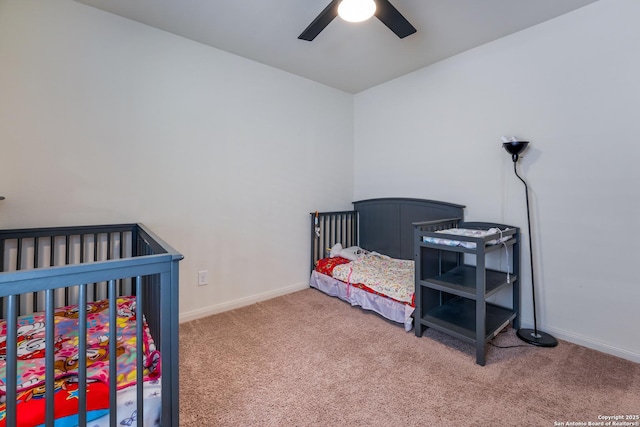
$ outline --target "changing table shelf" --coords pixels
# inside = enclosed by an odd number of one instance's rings
[[[422,285],[428,284],[431,288],[467,298],[472,299],[476,299],[476,286],[477,272],[475,266],[465,265],[460,265],[450,270],[443,274],[423,280],[419,279]],[[512,275],[508,278],[505,272],[488,269],[485,269],[485,289],[484,298],[491,296],[515,280],[517,280],[517,276]]]
[[[428,312],[421,319],[421,323],[426,326],[442,331],[462,340],[471,343],[475,343],[476,339],[476,309],[475,302],[466,298],[458,297],[452,299]],[[517,313],[512,310],[489,303],[486,303],[485,326],[485,340],[487,341],[491,339],[512,320],[514,319]]]
[[[519,328],[519,291],[520,241],[519,228],[502,224],[479,222],[452,222],[448,220],[414,223],[415,289],[415,333],[419,338],[427,327],[433,328],[476,346],[476,364],[485,365],[485,345],[512,321],[514,328]],[[503,306],[486,300],[502,290],[511,291],[511,306]],[[449,228],[469,229],[480,236],[470,236],[438,233],[438,231]],[[500,270],[504,264],[507,272],[487,268],[487,254],[500,258]],[[441,239],[455,240],[443,244]],[[501,230],[496,233],[489,230],[494,228]],[[460,246],[454,246],[459,238]],[[506,258],[505,264],[500,257]]]

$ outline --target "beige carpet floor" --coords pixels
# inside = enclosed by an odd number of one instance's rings
[[[537,426],[582,425],[603,421],[602,417],[640,414],[640,365],[563,341],[556,348],[538,348],[531,346],[504,348],[488,346],[486,367],[476,365],[474,347],[431,329],[421,339],[395,324],[312,289],[308,289],[253,305],[186,323],[180,326],[180,422],[182,427],[221,426]],[[523,344],[510,329],[493,340],[499,346]]]

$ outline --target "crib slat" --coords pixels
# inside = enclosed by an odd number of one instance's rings
[[[69,265],[70,263],[70,239],[68,233],[64,236],[65,238],[64,250],[65,254],[64,265]],[[70,291],[68,287],[64,287],[64,305],[66,306],[70,305]]]
[[[65,265],[69,265],[70,263],[70,237],[67,233],[67,235],[65,235]]]
[[[83,264],[85,261],[85,246],[86,236],[85,234],[81,234],[80,237],[80,243],[79,241],[80,247],[80,252],[79,259],[80,264]]]
[[[39,237],[35,237],[34,240],[33,263],[33,268],[38,268],[39,246]],[[32,296],[32,311],[37,313],[38,309],[38,293],[33,291]]]
[[[50,263],[49,261],[50,266],[54,266],[55,264],[55,236],[50,236]]]
[[[120,248],[119,257],[121,259],[125,257],[124,254],[124,232],[121,231],[119,235]]]
[[[6,379],[5,383],[6,387],[6,426],[15,426],[17,416],[16,412],[17,384],[17,323],[18,299],[16,295],[11,295],[7,297],[7,310],[6,327],[7,331],[6,344],[6,366],[5,364]]]
[[[359,244],[358,227],[358,216],[357,212],[354,212],[354,214],[350,216],[350,222],[351,238],[354,246]]]
[[[82,426],[86,425],[87,391],[87,284],[80,284],[78,291],[78,318],[79,322],[78,329],[78,391],[78,425]]]
[[[122,232],[119,232],[118,236],[119,238],[119,246],[120,244],[119,252],[116,254],[114,249],[114,253],[113,258],[121,259],[122,257]],[[124,279],[120,278],[122,279],[118,279],[118,289],[119,295],[123,295],[125,294],[124,289]],[[116,232],[112,233],[112,235],[114,240],[114,244],[115,246],[116,238]]]
[[[173,366],[174,351],[177,351],[177,342],[173,343],[171,341],[175,338],[170,336],[172,304],[177,304],[177,294],[173,302],[170,297],[168,284],[171,276],[167,273],[161,273],[160,278],[159,289],[161,289],[160,302],[161,311],[164,315],[160,317],[160,336],[166,334],[167,339],[162,339],[160,345],[161,345],[160,352],[162,355],[162,366]],[[178,389],[177,391],[178,383],[173,384],[173,378],[164,376],[162,380],[161,391],[162,413],[163,411],[162,419],[171,420],[172,408],[178,408]],[[176,387],[176,391],[172,391],[172,387]],[[175,337],[177,340],[177,332]]]
[[[91,261],[89,262],[93,262],[97,261],[97,249],[98,243],[97,234],[93,233],[93,258],[89,260]],[[93,299],[96,300],[98,299],[98,287],[97,283],[93,283],[92,289],[93,295]]]
[[[329,242],[333,241],[335,239],[334,232],[334,227],[335,221],[332,219],[334,218],[329,218]],[[327,246],[331,246],[330,242]]]
[[[33,262],[33,268],[38,268],[39,246],[39,237],[35,237],[34,239],[34,243]]]
[[[137,387],[136,389],[137,403],[136,407],[137,411],[137,427],[143,427],[144,414],[143,395],[144,390],[143,373],[143,328],[144,324],[143,319],[143,313],[142,309],[144,302],[142,288],[142,283],[141,276],[137,276],[135,280],[137,293],[136,300],[136,381]]]
[[[324,258],[325,256],[325,248],[326,248],[328,244],[328,240],[329,236],[327,227],[328,217],[324,216],[326,217],[323,217],[323,234],[322,232],[323,240],[320,249],[319,258]]]
[[[327,247],[328,243],[329,236],[328,225],[330,221],[328,221],[328,217],[324,217],[323,220],[323,225],[322,240],[320,248],[319,257],[323,259],[325,252],[325,248]]]
[[[45,351],[45,422],[47,426],[54,425],[54,413],[55,373],[54,369],[55,357],[55,348],[54,344],[55,334],[55,320],[54,316],[55,310],[55,294],[53,289],[49,289],[45,291],[45,320],[46,324]]]
[[[117,344],[118,340],[117,333],[116,315],[117,311],[117,302],[115,284],[114,280],[108,280],[109,304],[109,388],[110,425],[114,426],[117,425],[117,397],[116,393],[117,389]]]
[[[16,271],[21,270],[22,262],[22,249],[23,245],[22,238],[19,238],[17,242],[17,248],[16,267]]]

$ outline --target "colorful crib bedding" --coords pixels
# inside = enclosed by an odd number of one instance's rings
[[[18,362],[18,380],[17,417],[19,426],[38,426],[44,424],[45,338],[45,316],[43,312],[18,317]],[[78,309],[76,305],[55,309],[55,410],[56,426],[74,425],[78,407]],[[89,381],[87,388],[87,420],[92,422],[90,426],[103,425],[105,418],[108,426],[109,402],[109,300],[87,303],[87,377]],[[118,395],[130,400],[132,388],[135,402],[135,388],[136,374],[136,297],[119,297],[117,301],[117,383]],[[159,406],[160,386],[160,355],[156,348],[145,321],[143,327],[143,362],[144,366],[145,396],[156,398]],[[3,319],[0,323],[0,427],[4,426],[5,410],[6,346],[7,324]],[[135,405],[121,401],[117,403],[134,409],[123,408],[118,414],[122,421],[135,419]]]
[[[343,300],[354,306],[358,306],[365,310],[372,311],[391,321],[403,324],[405,331],[410,331],[413,327],[413,319],[412,315],[415,309],[414,298],[414,275],[412,262],[394,263],[390,258],[382,256],[382,259],[368,263],[372,257],[361,257],[353,262],[348,259],[337,257],[320,259],[311,275],[310,286],[330,295]],[[391,277],[402,276],[403,287],[393,281],[386,283],[365,278],[364,271],[372,269],[376,263],[379,267],[387,267]],[[384,272],[377,271],[373,273],[373,277],[385,276]],[[337,270],[335,276],[346,278],[346,281],[335,278],[333,270]],[[400,274],[398,270],[403,270],[404,274]],[[390,288],[396,292],[388,292]],[[368,282],[369,286],[361,282]],[[386,294],[390,293],[393,297]]]
[[[415,285],[414,268],[414,261],[394,259],[387,256],[372,252],[364,255],[355,261],[337,266],[333,270],[333,277],[347,283],[360,283],[365,285],[369,288],[378,293],[404,303],[411,303],[413,297]]]
[[[414,261],[394,259],[371,251],[353,262],[341,257],[321,259],[318,263],[316,271],[328,275],[349,285],[362,289],[366,291],[392,299],[401,303],[413,305],[415,284],[414,269]]]
[[[426,236],[422,237],[424,242],[456,247],[454,246],[464,247],[468,249],[476,249],[476,243],[471,241],[457,240],[453,237],[448,237],[449,236],[461,236],[475,238],[484,238],[489,236],[496,235],[501,237],[484,242],[488,245],[493,245],[505,242],[513,236],[506,236],[502,237],[502,230],[495,228],[491,228],[487,230],[456,228],[441,230],[435,232],[438,233],[447,235],[447,237],[434,237]]]

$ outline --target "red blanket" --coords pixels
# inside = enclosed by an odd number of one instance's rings
[[[17,427],[31,427],[45,425],[45,389],[44,385],[18,394],[17,403]],[[54,402],[56,425],[76,425],[78,409],[78,383],[62,379],[55,382]],[[87,421],[95,420],[109,413],[109,386],[102,382],[95,382],[87,384]],[[5,403],[0,406],[2,412],[0,426],[4,427],[6,423]]]

